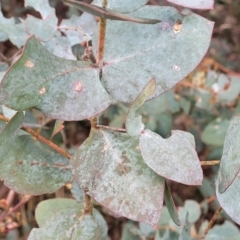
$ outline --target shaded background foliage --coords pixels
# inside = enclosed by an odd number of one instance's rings
[[[208,11],[194,11],[207,18],[216,22],[213,36],[208,53],[199,66],[187,77],[173,89],[155,100],[147,103],[139,110],[143,115],[144,122],[149,129],[155,131],[164,137],[168,137],[172,129],[189,131],[195,136],[197,152],[201,160],[215,160],[221,157],[223,143],[231,118],[239,114],[240,108],[239,102],[240,82],[239,75],[240,67],[240,32],[239,28],[240,20],[240,6],[238,1],[224,0],[226,1],[216,1],[214,10]],[[185,186],[173,182],[169,183],[176,204],[179,208],[180,219],[185,218],[185,212],[189,211],[189,221],[191,225],[191,234],[194,238],[202,233],[207,223],[203,220],[210,219],[219,206],[215,198],[215,185],[213,176],[217,173],[218,166],[212,167],[203,167],[205,178],[201,187]],[[53,194],[34,197],[9,216],[8,222],[0,223],[0,232],[12,228],[13,239],[25,239],[31,229],[37,225],[34,217],[34,210],[38,202],[44,199],[59,197],[71,197],[69,189],[74,186],[66,186]],[[143,236],[153,239],[153,229],[141,223],[138,230],[133,223],[123,218],[118,218],[107,210],[99,207],[104,214],[109,227],[109,236],[113,239],[143,239]],[[78,122],[64,122],[64,129],[54,137],[53,141],[65,147],[70,151],[83,143],[89,133],[90,125],[88,121],[80,121]],[[116,127],[123,127],[128,106],[124,104],[114,104],[101,116],[101,122]],[[25,18],[27,13],[40,18],[40,14],[32,9],[23,8],[23,1],[13,1],[1,0],[2,11],[5,17],[20,17]],[[38,127],[41,134],[49,138],[54,125],[54,121],[45,117],[42,113],[34,110],[25,114],[31,123]],[[1,71],[5,71],[7,66],[15,61],[16,54],[19,50],[8,40],[0,43],[0,63]],[[219,234],[219,231],[235,233],[239,237],[239,231],[226,214],[222,213],[217,220],[212,234]],[[58,22],[74,14],[81,15],[79,11],[65,6],[54,0],[49,3],[56,8]],[[158,229],[176,229],[164,208]],[[85,41],[81,45],[77,44],[72,47],[76,58],[80,59],[84,51]],[[0,182],[0,200],[9,198],[9,190]],[[19,202],[23,201],[24,197],[16,194],[11,200],[11,206],[15,206]],[[152,1],[148,4],[171,5],[163,1]],[[164,239],[174,239],[174,232],[169,231]],[[5,209],[4,201],[0,201],[0,208]],[[179,7],[174,6],[179,10],[187,11]],[[191,198],[196,201],[186,201]]]

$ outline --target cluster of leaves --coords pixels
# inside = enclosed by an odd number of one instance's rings
[[[108,21],[106,30],[104,61],[103,67],[94,65],[89,61],[75,61],[64,58],[74,58],[68,47],[84,40],[83,35],[89,40],[87,23],[95,28],[96,23],[94,19],[73,17],[69,20],[64,20],[57,28],[57,19],[53,10],[45,0],[41,2],[26,0],[24,6],[29,6],[40,12],[42,19],[29,16],[18,24],[9,20],[6,25],[18,27],[23,30],[22,36],[32,35],[27,41],[22,56],[6,73],[0,85],[0,103],[18,111],[0,133],[0,178],[4,180],[5,184],[17,192],[35,195],[52,192],[74,179],[75,183],[96,201],[119,215],[152,225],[157,225],[163,206],[164,199],[173,220],[177,225],[181,224],[165,178],[174,181],[189,185],[200,185],[203,179],[202,169],[195,148],[195,142],[192,134],[178,130],[171,132],[171,137],[166,139],[146,128],[137,112],[144,102],[160,95],[171,88],[193,70],[204,56],[208,48],[213,27],[213,23],[195,14],[181,15],[175,8],[144,5],[148,1],[135,1],[130,4],[127,0],[109,1],[109,8],[118,10],[122,6],[122,11],[131,12],[129,16],[95,6],[87,6],[86,10],[101,16],[124,21]],[[46,116],[63,121],[75,121],[95,117],[113,103],[113,98],[120,102],[132,104],[128,111],[125,123],[126,133],[97,128],[92,128],[89,138],[75,152],[70,161],[49,146],[38,141],[28,134],[23,134],[20,130],[24,121],[24,110],[31,108],[36,108],[43,112]],[[55,200],[42,203],[36,217],[41,229],[31,231],[29,239],[45,239],[51,236],[64,236],[68,239],[107,239],[105,223],[97,211],[93,210],[93,215],[81,215],[82,206],[71,200]],[[235,116],[228,131],[224,146],[218,181],[217,194],[220,203],[233,219],[239,223],[238,217],[234,213],[238,198],[232,198],[232,192],[237,191],[239,167],[236,148],[238,136],[236,130],[239,120]],[[189,236],[188,218],[185,213],[185,223],[179,239]],[[4,41],[8,38],[18,46],[23,46],[20,38],[14,42],[9,31],[5,30]],[[97,33],[93,37],[93,54],[97,57]],[[174,96],[170,91],[161,101],[168,102],[174,100]],[[183,111],[189,111],[187,100],[181,104]],[[68,0],[70,4],[77,5],[76,1]],[[66,36],[61,35],[60,31],[66,30]],[[221,100],[227,99],[223,93]],[[228,159],[233,159],[230,167]],[[74,196],[79,195],[75,188]],[[230,139],[233,133],[237,136]],[[69,29],[76,30],[72,34]],[[63,58],[56,57],[56,53]]]
[[[205,201],[199,204],[195,201],[191,200],[186,200],[184,206],[178,209],[178,215],[182,222],[186,222],[183,229],[175,224],[172,220],[167,209],[167,207],[163,207],[161,217],[155,229],[145,223],[141,223],[137,226],[132,222],[130,221],[124,226],[123,233],[121,240],[129,240],[127,239],[136,240],[150,239],[159,240],[176,240],[180,239],[185,240],[196,240],[200,238],[203,234],[208,225],[208,221],[206,220],[202,222],[198,228],[196,228],[196,224],[199,220],[200,216],[207,210],[208,206]],[[240,235],[239,229],[230,221],[226,220],[223,225],[216,225],[210,230],[204,240],[221,239],[239,239]],[[186,219],[186,214],[189,216]]]

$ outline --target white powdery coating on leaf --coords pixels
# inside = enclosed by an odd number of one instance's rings
[[[199,185],[202,183],[203,175],[201,166],[196,152],[194,146],[193,140],[190,133],[186,133],[182,131],[172,131],[172,135],[169,139],[164,139],[159,135],[150,131],[151,130],[145,130],[140,137],[140,149],[144,160],[148,166],[152,168],[155,172],[164,177],[174,181],[189,185]]]
[[[158,221],[163,203],[164,180],[156,174],[144,163],[138,148],[138,138],[129,137],[127,134],[109,132],[102,130],[100,131],[94,130],[90,136],[79,149],[71,160],[73,167],[73,171],[75,178],[82,188],[88,188],[90,195],[101,204],[118,214],[134,220],[145,222],[154,226]]]

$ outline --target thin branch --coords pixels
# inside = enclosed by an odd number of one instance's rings
[[[12,213],[14,212],[20,207],[30,200],[33,196],[31,195],[25,195],[19,203],[17,204],[3,215],[0,216],[0,222],[1,222],[8,216]]]
[[[116,128],[103,125],[98,125],[100,124],[96,125],[97,128],[101,128],[113,131],[122,132],[124,132],[125,134],[126,130],[121,128]]]
[[[201,165],[204,166],[218,165],[220,164],[220,160],[213,160],[211,161],[200,161]]]
[[[104,53],[105,41],[106,29],[107,19],[105,18],[100,18],[99,23],[98,41],[98,49],[97,60],[97,64],[99,67],[101,69],[103,65],[103,59]],[[103,0],[102,3],[102,7],[105,8],[107,7],[108,0]]]
[[[222,209],[222,207],[220,206],[215,213],[209,223],[202,236],[200,240],[204,240],[208,232],[213,225],[215,221],[220,213]]]
[[[23,125],[22,124],[21,129],[27,132],[42,142],[46,144],[53,149],[62,155],[69,159],[71,158],[71,155],[69,153],[58,146],[51,141],[47,139],[35,131],[30,128],[27,127]],[[0,114],[0,120],[2,120],[6,122],[9,122],[10,120],[11,119],[7,118]]]

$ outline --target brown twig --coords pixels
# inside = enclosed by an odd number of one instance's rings
[[[120,132],[124,132],[125,134],[126,130],[121,128],[116,128],[108,126],[102,125],[97,124],[96,126],[97,128],[101,128],[114,131]]]
[[[25,195],[21,200],[21,201],[8,211],[4,213],[4,214],[0,216],[0,222],[4,220],[7,216],[14,212],[20,207],[30,200],[33,196],[31,195]]]
[[[42,142],[46,144],[53,149],[62,155],[69,159],[71,158],[71,155],[67,152],[55,144],[51,141],[47,139],[35,131],[30,128],[27,127],[23,125],[22,124],[21,129],[27,132]],[[11,119],[7,118],[0,114],[0,120],[2,120],[6,122],[9,122],[10,120]]]
[[[222,209],[221,205],[214,214],[208,225],[203,234],[200,240],[204,240],[208,232],[213,225],[215,221],[220,213]]]
[[[218,165],[220,164],[220,160],[213,160],[211,161],[201,161],[201,165],[204,166]]]
[[[105,18],[100,18],[99,23],[98,41],[98,46],[97,63],[98,67],[101,69],[103,65],[103,59],[104,53],[105,41],[106,29],[107,19]],[[102,3],[102,7],[105,8],[107,7],[108,0],[103,0]]]

